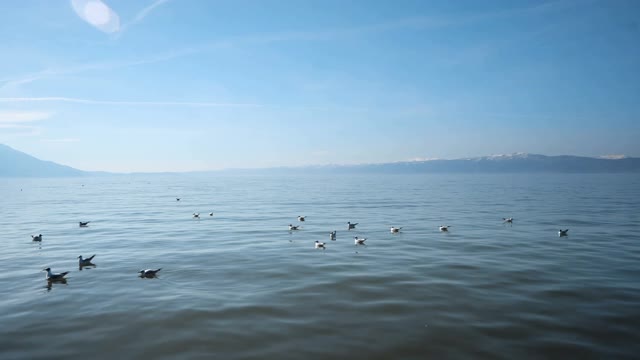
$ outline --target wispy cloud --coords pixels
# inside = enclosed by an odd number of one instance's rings
[[[0,90],[4,90],[16,87],[25,84],[56,76],[67,75],[93,71],[120,69],[161,62],[196,54],[218,47],[226,45],[222,44],[210,44],[198,47],[189,47],[166,52],[146,57],[115,61],[106,61],[73,65],[66,67],[45,69],[45,70],[22,75],[14,78],[8,78],[0,79]]]
[[[30,111],[0,111],[0,133],[16,136],[37,136],[42,133],[42,129],[40,126],[32,125],[31,123],[43,120],[50,118],[53,114],[48,112]]]
[[[78,142],[81,140],[77,138],[52,138],[50,139],[43,139],[40,141],[51,143],[73,143]]]
[[[52,114],[48,112],[26,111],[0,111],[0,124],[14,124],[44,120],[52,116]]]
[[[124,24],[121,28],[119,32],[120,35],[126,31],[130,27],[134,26],[140,22],[146,17],[154,10],[158,7],[170,1],[171,0],[156,0],[148,6],[139,11],[133,19],[128,23]]]
[[[134,106],[175,106],[198,107],[261,107],[264,105],[247,103],[232,103],[210,102],[191,102],[169,101],[134,101],[106,100],[90,99],[66,97],[0,97],[0,103],[18,103],[41,102],[58,102],[84,104],[95,105],[111,105]]]

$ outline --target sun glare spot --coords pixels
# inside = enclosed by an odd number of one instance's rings
[[[120,21],[118,15],[106,4],[100,0],[71,0],[71,5],[78,16],[91,25],[100,30],[107,33],[112,33],[120,30]]]

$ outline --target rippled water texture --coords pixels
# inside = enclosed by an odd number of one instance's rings
[[[640,354],[640,175],[513,175],[252,176],[210,175],[129,176],[63,179],[0,179],[0,221],[2,248],[0,252],[0,359],[138,358],[301,359],[353,358],[360,359],[589,359],[638,358]],[[56,272],[70,271],[67,283],[48,286],[42,268],[49,266]],[[77,255],[95,255],[95,268],[78,269]],[[146,268],[163,268],[156,279],[141,279],[136,271]],[[365,246],[354,246],[354,235],[368,238]],[[42,244],[32,243],[30,235],[43,233]],[[314,250],[315,240],[327,242],[326,250]],[[570,228],[569,237],[558,237],[559,228]],[[288,232],[288,224],[303,225],[300,231]],[[391,226],[403,226],[402,233],[390,234]],[[355,230],[347,231],[347,221],[359,223]],[[329,231],[337,229],[337,241],[329,240]],[[439,232],[439,225],[451,225],[449,233]],[[513,225],[502,223],[502,217],[514,217]],[[92,221],[87,228],[79,228],[78,221]],[[307,222],[297,223],[297,215],[307,215]],[[194,211],[201,213],[201,220],[191,218]]]

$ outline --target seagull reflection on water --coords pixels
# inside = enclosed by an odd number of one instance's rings
[[[96,264],[89,262],[90,263],[79,264],[79,271],[81,271],[85,268],[89,269],[97,267],[96,266]]]
[[[48,292],[52,290],[54,282],[56,284],[60,284],[67,285],[67,279],[63,279],[61,280],[47,280],[46,288]]]

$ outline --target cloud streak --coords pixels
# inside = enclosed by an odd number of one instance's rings
[[[4,90],[21,85],[56,76],[75,74],[92,71],[109,70],[132,67],[149,64],[167,61],[203,52],[218,47],[224,46],[224,44],[210,44],[205,46],[184,48],[159,54],[144,58],[116,61],[112,61],[81,64],[74,65],[62,68],[47,69],[13,78],[0,79],[0,90]]]
[[[139,11],[136,15],[132,20],[132,21],[128,23],[123,25],[119,32],[119,35],[123,33],[130,27],[134,26],[140,22],[154,10],[158,7],[170,1],[168,0],[157,0],[153,2],[153,3]]]
[[[234,107],[238,108],[249,107],[261,107],[264,105],[247,103],[231,103],[209,102],[191,102],[169,101],[137,101],[103,100],[67,97],[0,97],[0,103],[27,103],[50,102],[75,103],[77,104],[100,105],[144,106],[174,106],[197,107]]]
[[[52,114],[47,112],[29,111],[0,111],[0,124],[15,124],[20,123],[31,122],[48,119]]]
[[[42,132],[42,127],[31,125],[31,123],[47,119],[51,117],[53,113],[36,111],[0,111],[0,131],[3,135],[24,136],[39,136]]]

